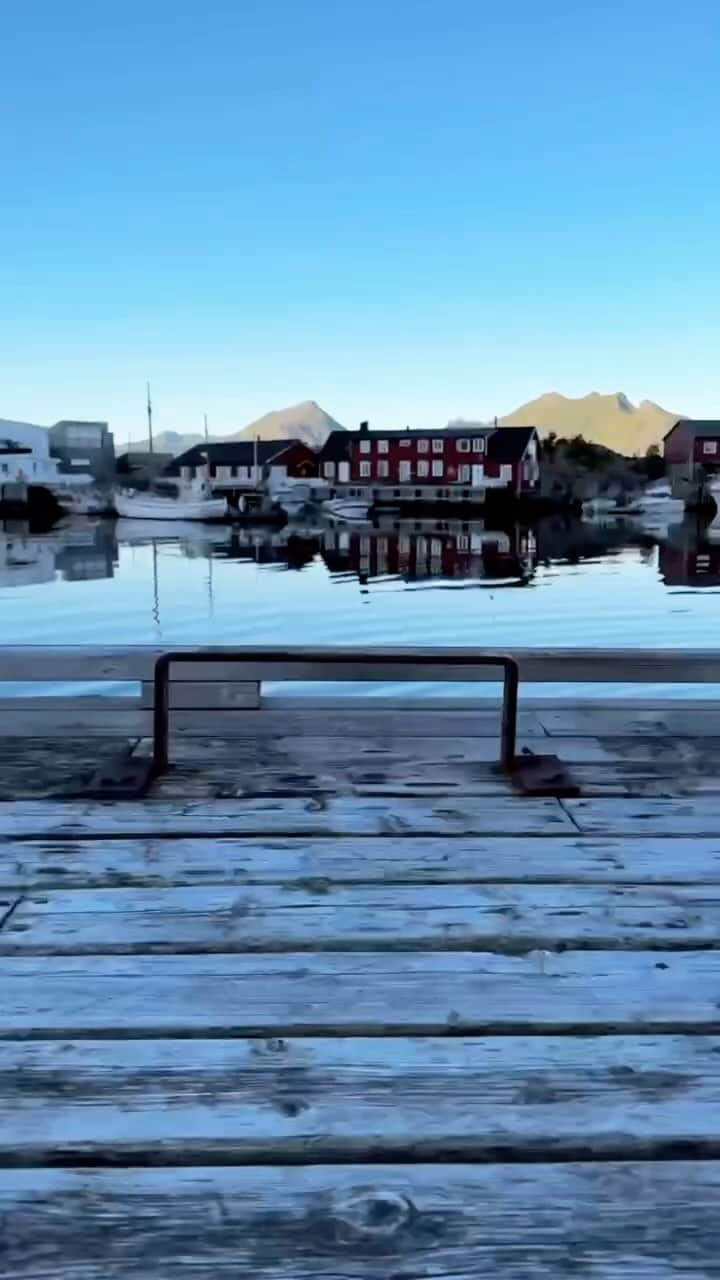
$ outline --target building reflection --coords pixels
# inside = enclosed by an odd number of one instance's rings
[[[0,588],[35,585],[52,581],[58,576],[65,581],[80,581],[112,578],[117,564],[117,544],[111,522],[85,521],[62,523],[45,532],[35,532],[26,522],[9,520],[0,523]]]
[[[664,585],[671,587],[686,586],[696,589],[720,587],[720,529],[710,525],[703,527],[690,520],[670,527],[659,549],[659,568]]]
[[[488,529],[480,522],[429,520],[398,521],[389,516],[372,526],[355,527],[348,525],[334,526],[323,531],[321,555],[331,575],[354,575],[361,584],[388,577],[410,582],[434,580],[488,580],[498,584],[503,579],[510,585],[522,585],[532,577],[536,559],[536,540],[532,530],[518,526],[508,530]]]

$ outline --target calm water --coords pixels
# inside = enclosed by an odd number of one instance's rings
[[[548,520],[535,528],[487,529],[480,523],[398,520],[393,516],[377,526],[287,527],[280,531],[122,521],[65,523],[44,534],[32,534],[21,523],[0,525],[0,645],[51,644],[231,643],[353,645],[391,644],[685,647],[715,647],[720,615],[720,545],[688,523],[653,532],[626,524],[603,528]]]

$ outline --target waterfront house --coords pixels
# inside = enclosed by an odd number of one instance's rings
[[[673,497],[681,498],[689,505],[695,505],[704,500],[715,480],[720,479],[720,420],[679,419],[664,437],[663,452]]]
[[[166,475],[192,479],[207,466],[212,490],[230,496],[266,488],[273,490],[281,481],[310,479],[317,474],[317,458],[313,451],[298,439],[281,440],[231,441],[198,444],[175,458],[165,471]]]
[[[371,431],[365,422],[356,432],[332,431],[318,455],[320,476],[339,494],[348,493],[346,486],[353,486],[350,496],[366,497],[379,506],[396,502],[459,502],[482,503],[488,489],[503,490],[515,498],[535,492],[539,481],[539,438],[535,427],[455,426],[436,431],[406,429],[401,432]]]

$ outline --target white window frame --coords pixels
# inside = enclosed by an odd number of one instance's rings
[[[444,475],[444,464],[442,459],[433,459],[432,464],[432,474],[433,478],[442,478]]]
[[[429,460],[418,460],[417,467],[417,472],[418,478],[428,478],[430,471]]]
[[[470,440],[466,438],[462,438],[457,441],[457,447],[459,452],[463,453],[467,453],[471,451],[471,445]]]
[[[456,547],[458,551],[467,552],[469,548],[469,538],[467,534],[458,534],[456,540]]]
[[[386,439],[379,439],[377,442],[377,449],[378,453],[384,454],[388,453],[389,449],[388,440]]]
[[[411,441],[407,438],[401,438],[400,443],[400,448],[406,448],[410,447]]]
[[[335,475],[335,463],[332,461],[326,461],[323,468],[324,478],[329,479],[333,479]]]
[[[386,459],[379,459],[377,463],[377,478],[389,478],[389,461]]]
[[[432,441],[432,452],[436,454],[442,454],[444,450],[444,440],[435,437]]]
[[[427,438],[422,438],[417,441],[417,449],[419,453],[425,453],[429,452],[429,442]]]
[[[468,464],[461,464],[458,470],[458,478],[460,483],[465,484],[471,484],[471,466]]]
[[[360,452],[367,454],[371,452],[372,442],[366,438],[359,441],[360,448]]]
[[[369,461],[365,460],[360,462],[359,467],[360,477],[365,479],[366,478],[370,478],[371,474],[371,465]]]
[[[512,481],[513,477],[513,469],[511,464],[501,464],[500,469],[500,480],[507,483]]]
[[[484,451],[485,442],[483,437],[477,437],[472,439],[472,451],[478,453],[483,453]]]
[[[706,455],[716,455],[718,450],[717,441],[706,441],[703,442],[703,453]]]

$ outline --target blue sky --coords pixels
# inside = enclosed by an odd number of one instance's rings
[[[4,0],[0,21],[0,415],[48,422],[64,416],[108,417],[121,439],[142,431],[145,379],[152,380],[158,429],[198,430],[205,409],[215,432],[234,430],[265,410],[313,397],[348,426],[367,416],[378,426],[438,424],[454,416],[489,417],[551,388],[571,395],[620,390],[687,413],[720,415],[720,11],[715,0],[582,0],[362,0],[128,0],[110,6],[84,0]]]

